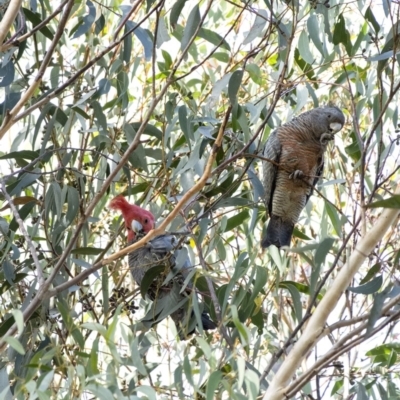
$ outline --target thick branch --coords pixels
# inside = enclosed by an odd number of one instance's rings
[[[348,261],[338,274],[330,289],[329,289],[311,317],[301,337],[279,369],[264,396],[264,400],[273,400],[284,399],[287,386],[294,375],[299,365],[311,348],[317,343],[324,331],[324,327],[328,317],[335,307],[342,294],[349,285],[355,274],[377,244],[382,238],[391,225],[396,219],[400,211],[397,209],[384,209],[384,210],[370,231],[360,240]],[[400,195],[400,181],[397,186],[396,193]]]
[[[0,44],[2,44],[3,43],[5,38],[19,11],[22,3],[22,0],[11,0],[5,13],[3,17],[0,21]]]
[[[320,371],[320,370],[343,354],[349,351],[357,345],[379,332],[386,326],[398,318],[400,312],[396,310],[380,324],[375,327],[370,333],[361,334],[362,331],[367,329],[368,325],[368,320],[350,332],[341,339],[325,354],[313,365],[306,371],[287,388],[286,393],[286,398],[292,398],[298,390],[300,390],[305,384],[308,381]],[[390,308],[394,307],[400,301],[400,296],[397,296],[389,302],[383,309],[381,315],[383,315],[389,312]],[[366,319],[370,316],[369,315],[365,315]]]

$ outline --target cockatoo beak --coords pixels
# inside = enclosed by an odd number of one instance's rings
[[[143,227],[141,223],[140,223],[136,220],[132,220],[131,225],[131,226],[133,232],[138,233],[142,231],[143,229]]]
[[[342,126],[342,124],[335,122],[331,123],[330,124],[330,130],[334,132],[335,133],[341,130]]]

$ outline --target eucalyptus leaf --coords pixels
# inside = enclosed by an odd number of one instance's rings
[[[183,51],[188,45],[192,39],[195,33],[199,26],[200,22],[200,16],[199,5],[195,5],[192,9],[190,13],[184,30],[183,37],[181,43],[181,51]]]

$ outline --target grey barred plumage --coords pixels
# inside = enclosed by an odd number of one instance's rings
[[[145,324],[153,325],[170,316],[173,320],[182,339],[194,332],[197,322],[201,322],[202,328],[206,330],[215,329],[216,325],[209,317],[206,312],[201,312],[201,304],[198,304],[200,310],[199,321],[195,318],[192,305],[193,298],[197,303],[197,296],[192,296],[194,289],[190,275],[193,269],[186,250],[174,235],[159,235],[140,248],[129,253],[128,260],[131,273],[135,281],[153,302],[150,310],[142,320]],[[154,229],[155,221],[153,214],[138,206],[128,203],[123,196],[118,196],[110,202],[110,208],[118,210],[122,213],[127,231],[128,242],[131,244],[142,238],[145,234]],[[142,284],[147,272],[153,268],[147,281]]]
[[[339,108],[333,106],[316,108],[305,112],[273,131],[267,141],[262,155],[275,163],[264,160],[262,166],[263,172],[264,200],[267,211],[270,217],[266,235],[262,242],[262,247],[267,247],[273,244],[279,248],[283,246],[289,246],[294,227],[315,186],[322,174],[324,162],[324,155],[328,142],[334,139],[334,134],[343,127],[345,120],[343,113]]]
[[[129,264],[130,270],[135,281],[140,287],[147,271],[154,267],[161,266],[159,273],[154,279],[147,290],[147,294],[153,302],[152,307],[143,320],[145,322],[156,323],[170,315],[178,330],[179,336],[183,339],[194,332],[197,322],[191,306],[193,286],[191,280],[187,283],[186,288],[182,290],[184,286],[185,282],[193,268],[187,255],[185,249],[179,248],[179,243],[175,236],[171,235],[160,235],[151,240],[144,246],[129,253]],[[207,330],[216,329],[216,324],[209,317],[206,312],[202,312],[200,316],[203,330]],[[137,231],[136,240],[141,239],[145,233]],[[177,260],[183,261],[181,265],[177,265]]]

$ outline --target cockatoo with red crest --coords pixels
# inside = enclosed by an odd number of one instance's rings
[[[190,276],[193,269],[188,256],[186,248],[182,248],[177,238],[173,235],[166,234],[155,237],[142,247],[131,252],[128,257],[130,270],[135,281],[147,294],[153,302],[152,307],[142,321],[155,324],[170,315],[174,322],[181,338],[185,338],[189,334],[193,333],[198,322],[191,307],[192,301],[197,301],[196,295],[192,298],[193,290],[192,280]],[[148,211],[138,206],[128,203],[123,196],[118,196],[110,202],[109,207],[122,213],[127,231],[128,244],[134,243],[154,228],[155,222],[154,216]],[[204,330],[216,329],[216,325],[209,317],[206,312],[201,312],[199,316]],[[141,287],[143,281],[145,288]]]

